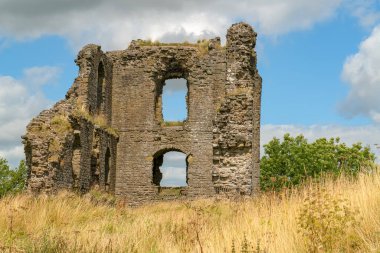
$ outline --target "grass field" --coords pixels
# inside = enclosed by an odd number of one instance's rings
[[[34,197],[23,194],[17,196],[0,199],[0,252],[277,252],[380,252],[380,173],[369,175],[360,175],[358,180],[353,181],[343,176],[335,182],[329,179],[321,183],[310,183],[297,190],[290,190],[275,194],[264,194],[254,199],[226,200],[207,199],[190,202],[171,202],[148,205],[137,208],[128,208],[117,202],[113,205],[96,204],[88,197],[79,197],[71,193],[62,192],[57,197],[48,197],[44,196]]]

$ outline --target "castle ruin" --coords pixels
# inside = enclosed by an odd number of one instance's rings
[[[258,72],[255,50],[256,34],[248,24],[238,23],[228,29],[225,47],[221,46],[220,37],[194,44],[187,43],[167,44],[142,41],[132,41],[127,50],[103,52],[99,46],[91,44],[86,46],[79,52],[76,63],[79,67],[79,74],[63,100],[54,105],[52,109],[41,112],[27,127],[27,132],[23,139],[28,169],[28,191],[35,193],[54,193],[61,189],[71,189],[84,193],[96,186],[125,199],[132,205],[149,201],[179,198],[207,197],[227,192],[242,195],[252,195],[259,190],[261,79]],[[162,92],[166,79],[183,78],[187,80],[187,119],[180,125],[167,125],[163,122],[162,109]],[[163,155],[170,151],[179,151],[186,154],[186,170],[187,186],[181,188],[180,193],[174,196],[162,194],[160,167],[162,163]]]

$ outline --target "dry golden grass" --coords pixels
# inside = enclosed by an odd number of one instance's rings
[[[331,180],[318,184],[309,184],[302,189],[274,194],[265,194],[254,199],[234,201],[199,200],[192,202],[175,202],[154,204],[136,208],[126,208],[117,203],[115,207],[96,205],[87,198],[68,193],[62,193],[55,197],[40,196],[35,198],[24,194],[0,200],[0,251],[11,252],[233,252],[239,252],[249,244],[253,246],[252,252],[257,252],[258,244],[261,252],[308,252],[305,238],[297,231],[301,228],[297,222],[300,212],[305,206],[304,199],[321,187],[332,196],[329,201],[334,204],[336,199],[346,199],[351,209],[359,211],[356,225],[340,231],[348,234],[337,234],[332,252],[380,252],[380,173],[371,175],[360,175],[358,180],[352,181],[344,177],[335,182]]]
[[[118,136],[118,134],[117,130],[111,127],[107,124],[107,121],[104,115],[97,115],[93,116],[88,113],[83,106],[81,107],[77,106],[77,107],[74,111],[74,115],[78,117],[80,117],[100,127],[104,130],[109,134],[114,136]]]
[[[51,121],[51,128],[57,133],[62,134],[67,132],[71,130],[71,125],[66,115],[57,115],[53,117]]]

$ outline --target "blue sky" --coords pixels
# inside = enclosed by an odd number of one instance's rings
[[[184,121],[187,117],[186,97],[187,93],[187,83],[186,79],[180,78],[182,79],[172,79],[166,80],[163,90],[162,103],[163,117],[165,121]]]
[[[378,100],[380,93],[380,16],[380,0],[374,0],[290,0],[284,1],[242,0],[235,3],[225,0],[195,1],[178,1],[170,0],[163,2],[144,0],[138,2],[114,0],[76,1],[40,0],[0,0],[0,155],[6,157],[14,166],[24,157],[20,137],[25,131],[26,124],[43,109],[47,108],[64,97],[77,74],[78,69],[74,62],[78,50],[87,43],[101,44],[104,50],[126,49],[130,40],[139,38],[166,41],[195,41],[200,38],[221,37],[224,43],[226,31],[233,22],[244,21],[252,25],[259,34],[256,49],[258,56],[258,67],[263,80],[262,115],[262,145],[275,136],[280,137],[285,133],[303,134],[310,140],[321,137],[339,136],[349,144],[359,141],[374,148],[374,144],[380,143],[380,104]],[[169,104],[163,111],[169,117],[175,114],[185,115],[185,108],[179,110],[180,95],[186,92],[173,83],[164,95]],[[175,113],[167,108],[175,108]]]

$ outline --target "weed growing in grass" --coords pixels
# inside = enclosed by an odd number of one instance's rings
[[[48,231],[44,231],[42,237],[37,239],[38,243],[34,243],[32,247],[31,248],[31,252],[35,252],[54,253],[63,253],[68,252],[68,246],[64,239],[60,236],[57,235],[55,236],[50,235]]]
[[[231,253],[264,253],[268,252],[267,250],[263,249],[260,243],[260,240],[257,240],[256,245],[256,246],[248,240],[246,234],[244,234],[242,243],[239,251],[236,250],[235,242],[233,239],[232,242]]]
[[[353,233],[354,233],[353,229],[358,225],[357,212],[353,211],[351,206],[347,199],[332,195],[326,191],[317,189],[316,191],[312,192],[305,198],[304,203],[301,207],[297,222],[299,227],[299,232],[306,240],[306,244],[310,252],[332,252],[334,248],[338,248],[342,246],[341,243],[350,241],[353,246],[355,243]]]
[[[184,205],[187,209],[191,210],[191,216],[189,216],[189,218],[188,222],[184,224],[186,226],[181,229],[182,231],[186,231],[187,237],[189,238],[199,246],[199,251],[202,253],[204,252],[203,240],[202,242],[201,237],[202,229],[207,223],[208,218],[210,218],[210,213],[207,209],[210,207],[208,205],[202,206],[197,206],[195,205],[191,202],[185,202]]]
[[[249,243],[246,236],[244,233],[244,237],[243,242],[241,246],[241,253],[254,253],[254,251],[253,247],[250,242]]]
[[[236,241],[232,240],[232,247],[231,245],[232,249],[231,247],[231,253],[236,253],[235,242]]]
[[[9,220],[9,248],[10,252],[12,252],[14,239],[15,239],[15,235],[13,226],[14,224],[14,214],[16,210],[11,207],[9,211],[10,211],[9,214],[8,218]]]

